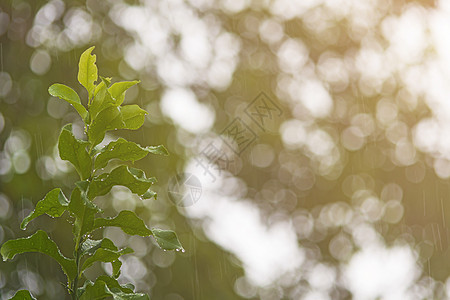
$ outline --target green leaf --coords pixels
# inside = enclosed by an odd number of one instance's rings
[[[115,105],[118,106],[122,104],[124,100],[126,90],[133,86],[134,85],[140,82],[141,81],[122,81],[124,82],[119,82],[115,83],[108,89],[111,95],[116,101],[115,100]]]
[[[86,196],[82,197],[83,192],[79,188],[75,188],[71,195],[71,199],[69,205],[69,210],[75,217],[74,227],[73,230],[75,238],[76,245],[80,245],[79,244],[81,240],[84,235],[92,231],[94,223],[94,217],[97,210],[93,203],[86,199]],[[93,205],[89,205],[90,202]],[[79,249],[75,249],[76,251]]]
[[[123,129],[129,129],[134,130],[140,128],[143,124],[145,120],[145,115],[149,114],[148,113],[137,105],[127,105],[120,108],[122,117],[124,124]]]
[[[96,88],[96,92],[95,90],[94,96],[89,106],[89,111],[91,116],[91,120],[94,120],[100,111],[112,106],[118,106],[114,104],[116,102],[111,95],[108,89],[108,86],[110,82],[106,79],[102,77],[102,81]]]
[[[15,295],[11,298],[8,300],[35,300],[37,299],[33,297],[28,290],[18,290]]]
[[[104,275],[102,275],[97,278],[97,280],[99,280],[104,281],[110,289],[118,289],[125,293],[133,293],[134,291],[134,287],[132,284],[128,284],[120,285],[117,280],[111,277]]]
[[[109,96],[104,96],[104,98],[98,109],[99,113],[96,115],[93,107],[91,110],[91,118],[92,122],[88,130],[89,141],[92,143],[92,148],[103,140],[106,131],[120,129],[129,129],[134,130],[139,128],[143,125],[147,112],[143,110],[137,105],[129,105],[121,107],[112,106],[108,99]],[[100,95],[101,91],[97,94]]]
[[[134,291],[134,286],[130,284],[120,285],[116,279],[105,275],[100,275],[102,276],[97,277],[96,281],[100,280],[104,282],[105,282],[109,289],[117,289],[125,293],[133,293]]]
[[[87,238],[81,245],[81,256],[87,255],[91,255],[100,247],[103,240],[94,240]]]
[[[75,183],[76,187],[80,190],[81,194],[81,199],[83,202],[86,207],[93,209],[98,213],[103,212],[95,203],[89,200],[87,194],[90,186],[90,182],[88,181],[79,181]]]
[[[140,197],[143,199],[149,199],[154,198],[154,200],[157,200],[157,193],[149,189],[149,190]]]
[[[69,259],[63,256],[60,252],[55,242],[48,237],[47,233],[39,229],[36,233],[31,236],[25,238],[21,238],[13,240],[9,240],[2,245],[0,252],[4,261],[8,259],[13,259],[15,255],[27,252],[37,252],[41,253],[46,254],[55,259],[61,266],[64,272],[67,276],[70,282],[74,279],[77,272],[75,260]]]
[[[98,261],[107,262],[111,262],[113,269],[113,276],[117,278],[120,274],[120,270],[122,263],[118,258],[122,255],[134,252],[131,248],[126,248],[119,251],[112,241],[106,238],[101,239],[103,240],[95,240],[87,239],[83,243],[81,247],[82,252],[81,256],[95,254],[86,260],[81,270],[81,272],[85,269],[91,266],[94,262]],[[99,249],[109,250],[105,251]]]
[[[72,124],[66,124],[63,128],[59,137],[58,148],[61,159],[66,160],[72,163],[77,171],[79,175],[82,180],[89,178],[91,174],[92,164],[91,158],[86,150],[86,146],[88,142],[76,139],[72,132]]]
[[[160,247],[165,250],[175,250],[179,251],[180,250],[184,252],[184,250],[181,244],[178,239],[176,233],[170,230],[165,230],[153,228],[152,231],[153,235],[155,238]]]
[[[122,210],[116,217],[112,218],[99,218],[95,219],[94,224],[94,229],[100,228],[108,226],[117,227],[121,228],[124,232],[130,235],[139,235],[144,237],[152,235],[152,231],[145,225],[144,221],[137,216],[134,212],[126,210]]]
[[[112,274],[114,278],[118,278],[120,276],[122,263],[119,259],[116,260],[111,262],[112,268]]]
[[[92,281],[91,281],[88,279],[86,279],[82,287],[77,288],[76,292],[77,296],[77,299],[81,299],[81,297],[85,291],[88,286],[92,286],[93,285]]]
[[[133,162],[139,160],[143,158],[149,153],[157,154],[162,155],[168,155],[168,153],[164,146],[161,145],[157,146],[143,147],[133,142],[128,141],[122,138],[120,138],[116,141],[111,142],[101,150],[100,154],[96,157],[94,165],[95,169],[102,168],[106,166],[109,160],[114,159],[119,159],[123,161],[129,161]]]
[[[84,51],[80,57],[79,63],[78,80],[80,84],[84,86],[88,92],[90,100],[93,95],[95,86],[95,81],[97,81],[98,75],[98,70],[96,64],[95,65],[96,59],[96,55],[91,55],[91,53],[95,47],[94,46]]]
[[[97,116],[93,119],[91,125],[89,126],[88,133],[89,140],[91,143],[91,147],[92,147],[100,143],[103,139],[105,135],[106,131],[111,130],[119,129],[124,127],[124,123],[121,112],[117,107],[112,106],[105,109],[99,112]]]
[[[51,191],[47,193],[45,197],[36,204],[36,208],[22,221],[21,225],[21,229],[26,229],[27,224],[32,220],[37,217],[43,214],[47,214],[51,217],[60,217],[64,212],[67,208],[69,202],[66,197],[63,193],[60,188],[56,188]]]
[[[149,296],[145,294],[129,292],[125,290],[112,278],[106,279],[102,276],[100,276],[95,283],[89,282],[83,287],[84,291],[79,299],[82,300],[103,299],[112,297],[113,300],[150,300]],[[110,281],[114,280],[114,282]]]
[[[83,120],[87,117],[87,112],[86,108],[82,105],[80,99],[78,95],[74,90],[69,87],[62,84],[53,84],[53,85],[49,87],[48,91],[50,95],[54,96],[66,101],[74,107],[82,118]]]
[[[81,254],[82,256],[86,255],[90,255],[94,254],[97,249],[101,248],[116,251],[118,251],[118,249],[111,240],[107,238],[102,238],[104,239],[98,240],[86,239],[82,244],[81,248],[82,252]]]
[[[86,259],[83,264],[81,268],[80,273],[91,266],[96,262],[112,262],[118,260],[119,257],[126,254],[133,253],[132,249],[128,247],[118,251],[108,249],[100,247],[96,250],[94,254]]]
[[[103,87],[107,87],[106,88],[110,85],[112,77],[106,77],[98,76],[100,77],[102,81],[96,86],[94,92],[94,97],[99,91],[99,90],[103,88]]]
[[[91,255],[96,252],[95,251],[101,247],[107,249],[117,250],[117,248],[112,241],[106,238],[99,240],[93,240],[88,238],[82,243],[81,248],[81,256],[86,255]]]
[[[92,200],[97,196],[104,195],[110,191],[113,186],[117,185],[121,185],[127,187],[134,193],[138,195],[142,195],[147,192],[151,185],[157,181],[154,177],[150,178],[146,178],[145,173],[141,170],[122,165],[114,169],[109,173],[105,173],[98,176],[93,179],[90,185],[88,193],[88,198]]]

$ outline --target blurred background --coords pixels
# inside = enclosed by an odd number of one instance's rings
[[[26,232],[19,230],[20,221],[50,189],[61,186],[68,195],[78,177],[70,164],[60,160],[56,146],[60,128],[69,121],[79,130],[83,124],[72,107],[48,94],[47,87],[56,82],[63,83],[86,95],[76,80],[79,55],[94,44],[100,75],[120,80],[142,80],[127,92],[126,103],[137,103],[150,112],[143,129],[118,133],[142,145],[166,144],[170,157],[148,157],[134,165],[157,177],[158,200],[139,200],[125,188],[116,188],[97,202],[109,217],[124,209],[135,210],[147,225],[175,230],[187,252],[162,252],[151,239],[125,236],[120,230],[105,230],[104,234],[120,246],[132,246],[136,254],[123,257],[121,281],[134,283],[139,290],[158,300],[219,299],[450,299],[450,202],[450,2],[426,0],[331,0],[166,0],[44,1],[0,0],[0,243],[45,229],[69,257],[73,243],[66,215],[57,220],[44,216],[30,223]],[[20,255],[11,262],[0,262],[0,299],[8,299],[18,289],[27,288],[39,299],[63,299],[65,278],[56,262],[41,254]],[[190,196],[179,199],[170,194],[174,175],[189,173],[184,191]],[[110,272],[110,266],[98,264],[86,274],[91,280],[104,271]],[[118,138],[111,133],[106,139]]]

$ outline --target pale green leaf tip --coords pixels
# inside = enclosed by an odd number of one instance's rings
[[[95,46],[91,46],[91,47],[85,50],[84,53],[88,54],[92,54],[90,53],[94,50]]]
[[[26,227],[28,223],[29,223],[27,219],[28,219],[28,217],[24,219],[21,224],[20,227],[22,230],[26,230]]]
[[[168,156],[169,156],[169,153],[167,149],[162,145],[160,145],[161,147],[161,151],[164,153],[161,155]]]

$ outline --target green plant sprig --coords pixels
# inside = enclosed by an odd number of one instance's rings
[[[15,255],[27,252],[37,252],[49,255],[59,263],[67,278],[67,289],[73,300],[102,299],[106,298],[123,299],[149,299],[148,295],[134,292],[132,284],[120,285],[117,280],[120,274],[121,262],[118,257],[134,252],[131,248],[118,249],[111,240],[104,238],[100,240],[92,240],[89,235],[95,230],[110,226],[121,228],[128,235],[153,236],[160,247],[165,250],[184,251],[175,233],[169,230],[149,229],[145,224],[133,211],[123,210],[114,218],[104,218],[96,216],[103,211],[94,203],[94,198],[107,194],[115,184],[125,186],[143,199],[156,198],[156,193],[149,188],[157,181],[154,177],[147,178],[144,171],[121,164],[110,172],[97,175],[97,171],[105,167],[111,159],[134,162],[143,158],[148,154],[169,155],[163,145],[144,147],[121,138],[102,147],[98,146],[103,140],[107,131],[119,129],[136,130],[143,125],[147,112],[136,105],[122,105],[126,90],[140,81],[124,81],[111,84],[111,78],[100,77],[100,82],[96,84],[99,76],[96,64],[96,56],[92,54],[93,46],[81,54],[79,63],[78,80],[88,93],[87,109],[81,102],[79,95],[71,88],[62,84],[53,84],[49,89],[50,94],[66,101],[74,107],[84,122],[86,140],[77,139],[72,133],[72,124],[67,124],[63,127],[58,140],[58,148],[61,159],[69,161],[75,168],[81,180],[75,183],[69,200],[60,188],[56,188],[47,193],[44,198],[37,203],[35,209],[21,222],[21,229],[25,230],[28,223],[38,216],[46,214],[52,217],[61,217],[66,210],[74,219],[73,225],[74,245],[73,258],[68,258],[62,255],[57,245],[42,229],[30,236],[4,242],[0,250],[3,260],[13,259]],[[93,282],[83,277],[84,271],[97,262],[112,263],[112,276],[101,275]],[[20,290],[10,299],[34,299],[28,290]],[[84,278],[84,284],[79,286]]]

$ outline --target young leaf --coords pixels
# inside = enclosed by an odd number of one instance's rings
[[[107,87],[106,88],[110,85],[112,77],[106,77],[98,76],[100,77],[102,81],[96,86],[94,92],[94,97],[99,91],[99,90],[103,88],[103,87]]]
[[[66,101],[74,107],[82,118],[83,120],[86,118],[87,112],[86,108],[82,105],[80,99],[78,95],[74,90],[69,87],[62,84],[52,84],[54,85],[50,86],[48,90],[50,95],[57,97]]]
[[[95,219],[94,224],[94,229],[100,228],[108,226],[118,227],[122,229],[126,233],[130,235],[139,235],[144,237],[152,235],[152,231],[145,225],[144,221],[137,216],[134,212],[126,210],[122,210],[116,217],[112,218],[99,218]]]
[[[153,228],[152,231],[153,235],[155,238],[160,247],[165,250],[175,250],[179,251],[180,250],[184,252],[184,250],[181,244],[178,239],[176,233],[170,230],[165,230]]]
[[[123,129],[129,129],[134,130],[140,128],[143,124],[145,120],[145,115],[149,114],[148,113],[137,105],[128,105],[120,107],[122,117],[124,124]]]
[[[154,177],[150,178],[146,178],[145,173],[141,170],[122,165],[114,169],[109,173],[105,173],[98,176],[93,179],[90,185],[88,193],[88,198],[92,200],[97,196],[104,195],[110,191],[113,186],[117,185],[121,185],[127,187],[134,193],[138,195],[142,195],[147,192],[151,185],[157,181]]]
[[[113,99],[107,87],[109,83],[106,79],[102,77],[102,81],[96,88],[96,92],[95,90],[94,96],[89,106],[89,111],[91,115],[91,121],[92,119],[93,121],[100,111],[112,106],[118,106],[114,104],[116,103],[115,99]]]
[[[89,95],[89,99],[91,99],[93,95],[95,86],[94,84],[98,77],[98,70],[96,64],[95,65],[96,59],[96,55],[91,55],[91,53],[95,47],[93,46],[83,52],[80,58],[79,63],[78,80],[87,90]]]
[[[125,93],[127,89],[140,82],[141,81],[122,81],[124,82],[119,82],[115,83],[108,89],[111,95],[115,100],[116,98],[115,105],[117,106],[121,105],[123,102],[125,97]]]
[[[0,252],[4,261],[8,259],[13,259],[15,255],[27,252],[37,252],[41,253],[46,254],[55,259],[61,266],[64,272],[67,276],[70,282],[74,279],[77,272],[76,268],[76,264],[73,259],[69,259],[63,256],[60,252],[55,242],[48,237],[47,233],[39,229],[35,234],[26,238],[21,238],[13,240],[9,240],[2,245]]]
[[[91,266],[96,262],[98,261],[103,262],[112,262],[118,260],[119,257],[126,254],[133,253],[132,249],[128,247],[118,251],[102,248],[97,249],[94,254],[86,259],[83,264],[81,268],[80,273]]]
[[[88,130],[88,134],[89,140],[92,144],[92,147],[100,143],[103,139],[106,131],[111,130],[123,128],[125,123],[123,122],[121,111],[116,107],[112,106],[105,109],[99,112],[98,114],[93,120]]]
[[[35,300],[37,299],[33,297],[28,290],[18,290],[15,295],[11,298],[8,300]]]
[[[61,159],[66,160],[72,163],[77,171],[79,175],[82,180],[88,179],[91,173],[92,163],[91,158],[86,150],[86,146],[88,142],[76,139],[72,132],[72,124],[66,124],[63,128],[59,137],[58,146],[59,152]]]
[[[117,141],[110,142],[107,146],[103,148],[98,156],[96,157],[94,167],[95,169],[102,168],[106,166],[109,160],[114,159],[119,159],[123,161],[130,161],[134,162],[143,158],[149,153],[157,154],[162,155],[168,155],[168,153],[164,146],[161,145],[157,146],[142,147],[136,143],[128,141],[120,137]]]
[[[60,188],[56,188],[51,191],[47,193],[45,197],[36,204],[36,208],[23,220],[20,227],[24,230],[29,222],[35,218],[43,214],[47,214],[51,217],[60,217],[68,207],[69,202],[66,197],[63,193]]]
[[[117,300],[150,300],[149,295],[138,293],[131,293],[125,292],[119,288],[116,287],[116,284],[112,284],[110,287],[111,282],[110,280],[104,281],[103,278],[99,277],[94,284],[88,282],[84,288],[84,291],[79,299],[82,300],[100,299],[109,298],[112,296],[112,299]]]

